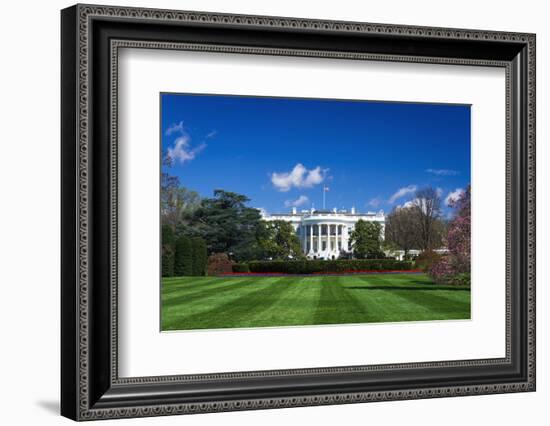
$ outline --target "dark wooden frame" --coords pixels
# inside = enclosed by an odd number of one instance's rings
[[[62,82],[62,175],[61,392],[61,414],[76,420],[283,407],[525,391],[535,391],[535,35],[528,34],[252,16],[81,5],[77,5],[61,11]],[[117,231],[116,117],[117,51],[121,47],[209,50],[249,53],[327,57],[347,59],[496,66],[505,68],[507,77],[507,230],[507,349],[505,358],[370,366],[329,366],[321,369],[283,370],[187,376],[119,378],[117,371],[117,289],[116,285]]]

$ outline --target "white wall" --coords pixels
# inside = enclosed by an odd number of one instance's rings
[[[67,424],[68,420],[57,416],[59,387],[59,87],[59,9],[71,5],[68,1],[54,0],[46,2],[13,0],[2,4],[0,87],[1,122],[0,129],[0,185],[3,202],[0,211],[0,325],[1,329],[0,372],[1,416],[3,424]],[[550,398],[550,354],[548,348],[550,337],[550,294],[546,286],[550,278],[544,262],[550,257],[548,223],[544,218],[550,217],[548,194],[550,150],[547,139],[550,127],[546,119],[550,114],[548,83],[550,72],[550,30],[543,0],[512,1],[508,0],[444,2],[435,0],[363,1],[340,0],[336,2],[281,0],[256,1],[248,0],[208,0],[114,1],[103,0],[104,4],[124,4],[138,6],[377,22],[532,32],[537,32],[538,73],[538,265],[538,391],[533,394],[521,394],[306,408],[165,418],[110,421],[101,424],[165,424],[214,425],[301,424],[305,422],[328,424],[355,422],[375,424],[442,425],[467,425],[489,420],[493,424],[514,425],[529,421],[543,425],[543,415],[547,418]]]

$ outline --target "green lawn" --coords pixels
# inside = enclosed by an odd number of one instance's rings
[[[162,330],[216,329],[225,328],[383,322],[458,319],[470,319],[470,289],[465,287],[436,285],[424,274],[388,274],[382,275],[280,277],[183,277],[162,279]]]

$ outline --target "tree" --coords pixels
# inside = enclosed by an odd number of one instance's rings
[[[274,220],[276,221],[264,222],[264,225],[266,232],[262,234],[262,239],[259,240],[259,245],[263,248],[262,252],[265,257],[272,259],[282,260],[289,259],[299,259],[304,257],[303,253],[302,253],[300,241],[291,223],[280,220]]]
[[[190,238],[184,235],[178,237],[175,243],[174,276],[188,276],[193,275],[193,252],[192,243]]]
[[[471,190],[470,184],[456,201],[451,201],[451,207],[455,208],[457,212],[455,217],[450,224],[447,236],[447,245],[450,253],[453,257],[453,263],[457,273],[470,272],[471,250]]]
[[[408,253],[411,249],[415,249],[419,247],[419,230],[416,211],[411,207],[404,207],[400,208],[396,208],[386,217],[385,234],[385,243],[392,245],[403,251],[406,260]]]
[[[431,187],[427,187],[416,191],[415,198],[411,203],[410,207],[415,212],[416,220],[418,228],[419,242],[420,249],[427,250],[435,248],[441,244],[441,232],[442,228],[440,219],[441,215],[441,199],[437,190]]]
[[[354,256],[358,258],[372,259],[377,258],[383,258],[384,256],[380,248],[381,238],[381,225],[377,222],[368,222],[361,219],[356,222],[355,227],[350,236],[350,240],[352,244]]]
[[[203,238],[196,237],[191,240],[192,242],[192,275],[197,276],[204,276],[206,273],[207,263],[208,259],[206,243]]]
[[[249,199],[243,195],[218,189],[214,191],[214,197],[202,199],[199,207],[188,215],[189,227],[196,236],[200,236],[206,241],[208,253],[227,253],[237,261],[246,260],[252,248],[256,247],[256,235],[260,226],[261,216],[257,209],[245,206]]]
[[[161,244],[161,261],[162,277],[169,277],[174,276],[174,256],[175,252],[174,243],[174,233],[171,226],[165,224],[162,225]]]
[[[435,264],[431,268],[430,273],[437,282],[443,282],[463,284],[469,284],[470,280],[471,260],[471,190],[470,184],[457,200],[451,201],[451,207],[455,207],[456,213],[454,219],[450,222],[447,237],[448,254],[444,256]]]
[[[161,220],[163,224],[167,224],[175,228],[181,219],[184,212],[193,210],[198,207],[200,200],[199,194],[180,185],[179,178],[171,175],[165,172],[161,172],[161,179],[160,197],[161,207]]]

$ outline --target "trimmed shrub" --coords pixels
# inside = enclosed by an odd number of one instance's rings
[[[341,260],[300,260],[278,261],[252,261],[248,264],[250,272],[259,273],[276,273],[299,274],[330,273],[340,273],[350,271],[391,270],[409,270],[413,269],[413,262],[407,261],[400,261],[392,259],[379,259]]]
[[[174,274],[176,276],[189,276],[193,274],[193,251],[191,239],[185,236],[181,236],[176,240],[175,247]]]
[[[432,269],[432,266],[440,261],[442,256],[432,250],[425,250],[416,257],[415,263],[418,268],[424,271],[428,271]]]
[[[235,273],[246,273],[250,272],[250,270],[248,264],[244,263],[238,263],[232,265],[232,271]]]
[[[209,276],[214,276],[226,273],[232,273],[233,271],[232,267],[235,262],[231,261],[226,253],[214,253],[208,257],[208,261],[207,272]]]
[[[197,276],[204,276],[206,273],[208,258],[207,252],[207,248],[205,240],[199,237],[197,237],[192,239],[192,275]]]
[[[168,225],[164,224],[166,225],[162,225],[161,246],[161,261],[162,277],[169,277],[174,276],[174,260],[175,256],[174,249],[174,234],[172,228]]]

